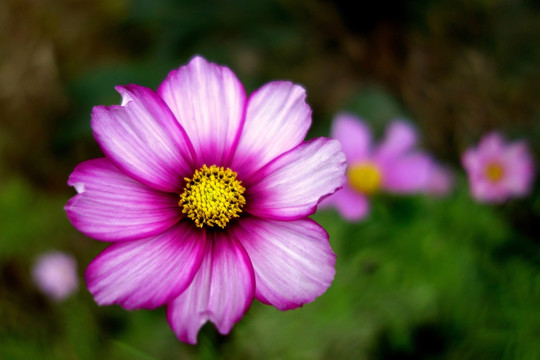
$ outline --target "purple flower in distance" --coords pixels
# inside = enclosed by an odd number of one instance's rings
[[[52,251],[43,254],[38,257],[32,268],[32,277],[34,282],[41,291],[55,301],[61,301],[65,299],[77,289],[78,285],[78,279],[76,270],[77,266],[76,260],[71,256],[59,251]]]
[[[247,97],[242,85],[231,70],[196,56],[185,66],[171,72],[155,92],[139,85],[117,86],[123,102],[118,106],[96,106],[92,113],[92,130],[106,157],[85,162],[77,166],[67,182],[79,192],[65,207],[69,219],[78,230],[96,239],[113,243],[89,264],[86,274],[87,286],[99,305],[119,304],[127,309],[152,309],[166,304],[168,321],[179,340],[196,344],[198,330],[208,321],[213,322],[220,333],[227,334],[248,309],[254,298],[283,310],[295,308],[313,300],[328,288],[334,276],[335,255],[330,247],[327,232],[307,216],[314,213],[320,200],[343,185],[346,162],[338,141],[325,138],[303,141],[311,123],[311,111],[305,100],[306,94],[302,87],[286,81],[270,82]]]
[[[414,149],[417,142],[416,132],[411,125],[403,121],[395,121],[388,125],[384,140],[376,146],[372,143],[370,130],[361,119],[351,114],[343,113],[336,116],[332,124],[331,137],[340,141],[348,162],[347,176],[348,180],[342,189],[322,202],[322,207],[331,206],[335,207],[344,218],[350,221],[355,221],[366,217],[369,212],[369,197],[381,191],[402,194],[417,192],[424,192],[428,190],[428,184],[434,164],[433,160],[426,154]]]
[[[462,163],[467,172],[472,196],[479,202],[494,203],[503,202],[513,197],[521,197],[530,192],[533,183],[534,175],[533,161],[525,142],[521,141],[506,143],[501,134],[493,132],[484,136],[476,148],[470,148],[465,151],[462,157]]]

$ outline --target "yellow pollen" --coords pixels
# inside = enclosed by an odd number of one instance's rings
[[[370,195],[376,192],[380,187],[382,180],[382,175],[380,170],[378,166],[371,162],[365,161],[352,165],[348,168],[347,175],[349,184],[355,189],[365,194]]]
[[[228,168],[218,167],[215,165],[208,167],[204,165],[200,169],[196,170],[191,178],[185,178],[186,184],[183,192],[180,196],[179,206],[183,207],[182,212],[195,222],[196,226],[201,228],[205,225],[211,227],[218,226],[224,229],[230,220],[239,216],[246,202],[243,196],[245,189],[237,178],[237,173]]]
[[[492,162],[487,165],[484,170],[485,175],[489,181],[495,183],[499,181],[500,181],[504,174],[504,170],[502,166],[496,162]]]

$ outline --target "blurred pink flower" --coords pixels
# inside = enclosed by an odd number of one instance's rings
[[[77,264],[75,259],[71,256],[59,251],[53,251],[40,255],[37,259],[32,269],[32,276],[35,283],[40,290],[55,301],[60,301],[66,298],[78,288],[78,279],[76,271]]]
[[[430,168],[426,186],[425,191],[426,194],[437,196],[442,196],[447,195],[451,191],[454,184],[454,178],[452,172],[446,167],[439,164],[433,160]]]
[[[343,217],[352,222],[366,217],[369,212],[369,197],[381,191],[399,194],[404,194],[418,192],[427,192],[432,169],[436,167],[432,159],[425,153],[414,149],[417,142],[417,135],[412,126],[403,121],[393,121],[386,129],[385,139],[375,147],[372,143],[370,131],[366,124],[359,118],[351,114],[341,113],[334,119],[331,131],[331,137],[340,141],[347,159],[348,167],[347,173],[348,181],[343,188],[323,201],[321,207],[334,206]],[[433,177],[431,186],[443,188],[446,176],[443,180]]]
[[[534,167],[532,158],[525,142],[521,141],[506,143],[501,134],[493,132],[484,136],[476,148],[468,148],[462,156],[462,162],[467,172],[472,196],[480,202],[492,203],[503,202],[513,197],[521,197],[530,192],[534,177]]]
[[[247,98],[242,85],[231,70],[196,56],[185,66],[171,72],[156,92],[138,85],[118,86],[122,101],[121,105],[95,107],[92,113],[92,127],[95,137],[106,157],[87,161],[77,166],[67,182],[79,192],[65,207],[68,217],[78,230],[99,240],[114,242],[87,267],[86,278],[88,288],[99,305],[119,304],[127,309],[154,308],[167,304],[168,321],[179,340],[196,344],[198,330],[208,321],[213,322],[220,333],[227,334],[248,309],[254,298],[283,310],[295,308],[313,300],[328,288],[334,277],[335,255],[330,247],[327,232],[307,216],[314,213],[320,200],[343,185],[346,165],[339,141],[325,138],[303,141],[311,123],[311,110],[305,101],[305,90],[298,85],[281,81],[267,83]]]

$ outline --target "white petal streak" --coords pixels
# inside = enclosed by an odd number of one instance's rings
[[[231,168],[238,172],[240,178],[246,178],[274,158],[300,144],[303,140],[311,124],[311,110],[305,101],[306,94],[303,88],[290,82],[276,81],[265,85],[252,94],[248,100],[245,124],[236,153],[232,162]]]
[[[126,175],[115,166],[106,157],[87,161],[79,164],[69,178],[68,184],[75,187],[79,194],[70,199],[65,208],[68,218],[78,230],[91,237],[105,241],[118,241],[138,239],[161,233],[176,223],[183,217],[178,204],[178,196],[173,194],[161,192],[142,184]]]
[[[86,272],[86,280],[88,288],[99,305],[119,304],[127,309],[133,309],[144,308],[151,309],[164,305],[179,295],[192,281],[202,261],[206,248],[204,233],[187,222],[182,222],[157,236],[140,240],[115,243],[106,249],[95,259],[91,263]]]
[[[182,187],[184,177],[191,175],[193,148],[187,136],[165,103],[152,90],[136,85],[129,85],[116,87],[123,97],[122,106],[95,106],[92,112],[92,128],[96,139],[106,156],[128,175],[158,190],[172,192],[178,192]]]
[[[281,310],[292,309],[312,301],[327,290],[334,278],[335,270],[335,255],[330,246],[327,233],[316,223],[309,219],[286,221],[263,220],[255,218],[245,218],[234,230],[236,237],[241,241],[249,255],[255,271],[256,281],[256,296],[258,300],[272,305]]]
[[[303,218],[314,213],[317,205],[321,199],[331,194],[341,187],[346,179],[345,175],[346,165],[345,156],[341,151],[340,143],[336,140],[322,138],[318,138],[302,144],[277,158],[252,176],[246,183],[247,192],[246,207],[247,212],[260,217],[281,220],[291,220]]]
[[[206,255],[191,285],[181,295],[168,305],[167,316],[172,329],[180,340],[192,344],[196,343],[199,329],[208,321],[213,322],[221,334],[228,334],[235,322],[239,321],[252,302],[254,296],[255,280],[252,265],[246,252],[240,243],[223,232],[208,233],[209,238],[213,237],[212,248]]]
[[[189,64],[171,72],[159,88],[158,92],[170,108],[189,136],[197,153],[197,166],[217,164],[227,166],[230,159],[237,145],[244,121],[246,96],[242,85],[231,70],[226,67],[207,62],[204,58],[197,56],[192,59]]]

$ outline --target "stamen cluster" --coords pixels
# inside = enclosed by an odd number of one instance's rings
[[[497,183],[498,182],[503,178],[504,174],[504,169],[499,163],[493,162],[492,163],[488,163],[484,170],[486,178],[491,182],[493,183]]]
[[[179,206],[183,207],[182,212],[186,214],[189,218],[193,220],[197,227],[201,228],[205,226],[213,227],[216,225],[222,228],[226,227],[230,220],[239,216],[246,202],[243,196],[245,189],[237,178],[237,174],[229,168],[220,167],[213,165],[209,167],[204,165],[200,169],[196,170],[192,178],[185,178],[186,184],[183,192],[180,196]]]
[[[352,187],[361,192],[365,194],[370,195],[376,193],[379,189],[381,185],[382,181],[382,174],[377,165],[373,163],[368,161],[364,161],[350,166],[347,172],[349,183]]]

